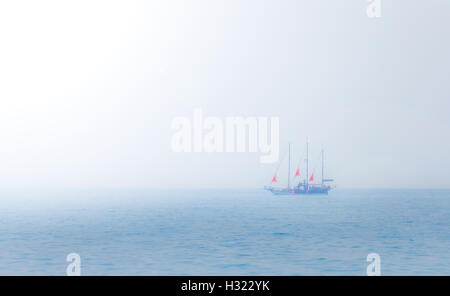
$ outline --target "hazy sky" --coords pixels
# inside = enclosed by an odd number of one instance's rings
[[[366,16],[367,0],[335,1],[330,0],[290,1],[281,0],[161,1],[25,1],[3,1],[0,5],[0,187],[261,187],[271,181],[276,165],[259,164],[259,153],[172,153],[171,148],[171,120],[177,116],[192,117],[193,108],[201,108],[205,116],[280,116],[281,155],[286,150],[288,140],[296,147],[293,165],[303,156],[305,139],[309,137],[312,153],[311,167],[318,169],[320,148],[325,147],[327,176],[335,178],[337,187],[450,187],[450,1],[382,0],[381,18],[371,19]]]

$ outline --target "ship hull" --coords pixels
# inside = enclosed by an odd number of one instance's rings
[[[307,189],[300,187],[295,188],[291,189],[287,188],[282,188],[266,187],[264,188],[272,193],[272,194],[277,195],[328,195],[330,188],[329,186],[325,186],[321,187],[310,187]]]

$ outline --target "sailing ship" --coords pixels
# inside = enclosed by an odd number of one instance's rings
[[[287,187],[274,187],[273,184],[278,182],[277,177],[277,171],[272,179],[271,186],[265,186],[264,189],[269,191],[276,195],[295,195],[318,194],[328,194],[329,190],[332,188],[330,183],[334,181],[333,179],[328,179],[324,178],[324,152],[322,148],[321,155],[321,160],[322,164],[321,169],[321,183],[314,183],[314,171],[310,177],[309,174],[309,145],[307,141],[306,146],[306,173],[304,179],[295,184],[291,188],[291,143],[289,143],[289,151],[288,174]],[[298,167],[294,177],[300,177],[300,171]]]

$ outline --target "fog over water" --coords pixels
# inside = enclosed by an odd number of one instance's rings
[[[194,108],[200,108],[205,116],[280,117],[280,158],[287,149],[288,141],[294,144],[293,169],[304,157],[306,137],[311,142],[311,171],[320,172],[320,148],[325,148],[326,177],[333,177],[340,188],[450,188],[450,82],[450,2],[438,0],[424,1],[412,0],[382,1],[382,18],[368,18],[366,14],[367,1],[273,1],[199,1],[79,1],[68,4],[52,1],[5,2],[0,5],[0,188],[49,188],[212,187],[223,188],[246,187],[260,188],[270,182],[277,164],[260,164],[260,153],[175,153],[171,151],[172,119],[178,116],[193,117]]]

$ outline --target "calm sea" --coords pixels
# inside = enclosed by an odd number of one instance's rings
[[[67,254],[74,252],[81,256],[81,271],[83,275],[366,275],[368,253],[377,252],[381,258],[381,274],[386,275],[450,275],[450,190],[341,190],[337,189],[326,196],[274,196],[262,190],[146,190],[39,192],[2,192],[0,196],[0,275],[65,275]]]

